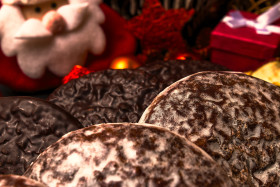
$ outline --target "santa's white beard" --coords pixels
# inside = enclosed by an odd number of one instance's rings
[[[87,2],[88,4],[86,14],[81,23],[70,23],[66,20],[68,28],[65,32],[55,35],[42,35],[42,37],[33,37],[34,35],[29,36],[24,34],[19,36],[18,34],[26,20],[25,21],[18,7],[14,6],[3,5],[0,11],[0,23],[5,23],[0,26],[1,46],[5,55],[10,56],[17,55],[18,64],[24,74],[32,78],[40,78],[44,73],[47,68],[56,75],[61,77],[66,75],[70,72],[74,65],[84,65],[88,52],[95,54],[100,54],[104,50],[105,44],[105,36],[99,24],[104,21],[104,14],[98,6],[100,0],[95,0],[83,1],[79,0],[74,2],[73,1],[69,4],[83,3]],[[36,31],[42,30],[42,27]],[[25,38],[23,39],[17,39],[19,38]]]

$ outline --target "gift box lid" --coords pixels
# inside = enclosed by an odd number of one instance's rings
[[[273,57],[277,51],[280,41],[280,35],[278,34],[272,33],[268,35],[258,34],[257,33],[255,28],[247,27],[231,28],[222,21],[221,21],[214,30],[211,34],[211,42],[210,44],[211,48],[214,48],[226,51],[230,51],[232,53],[236,53],[241,55],[248,56],[259,59],[267,59]],[[254,20],[257,16],[256,14],[245,12],[240,12],[244,17],[248,19]],[[280,21],[276,21],[274,25],[280,25]]]

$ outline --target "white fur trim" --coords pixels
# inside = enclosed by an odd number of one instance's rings
[[[87,14],[88,3],[81,3],[79,4],[73,4],[65,5],[58,9],[57,11],[64,19],[66,23],[68,32],[69,31],[73,30],[76,28],[81,24],[84,19],[86,14]]]
[[[50,37],[52,36],[52,33],[46,29],[40,20],[36,19],[30,19],[25,22],[24,23],[20,28],[18,32],[16,33],[15,38],[18,39],[34,39]]]
[[[3,50],[9,52],[4,55],[17,55],[18,64],[23,73],[29,77],[34,79],[42,77],[46,69],[58,76],[62,77],[66,75],[70,72],[74,65],[84,65],[88,53],[99,54],[105,49],[106,42],[104,33],[100,27],[100,23],[105,16],[97,3],[99,0],[71,0],[69,2],[76,1],[72,4],[78,5],[78,1],[82,3],[87,2],[88,6],[85,18],[74,30],[68,31],[54,35],[48,38],[49,34],[48,31],[42,35],[36,35],[36,31],[38,28],[21,29],[27,26],[24,24],[29,24],[22,20],[22,15],[20,11],[14,11],[19,9],[18,6],[3,5],[0,11],[0,32],[1,46]],[[33,23],[42,29],[42,24],[38,19],[36,23],[33,19]],[[97,10],[99,16],[95,16]],[[32,33],[25,33],[29,30]],[[15,36],[16,36],[22,39],[16,39]]]

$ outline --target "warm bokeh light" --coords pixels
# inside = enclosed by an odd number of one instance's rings
[[[186,55],[182,54],[184,55],[180,55],[175,58],[178,60],[186,60]]]
[[[110,66],[111,69],[134,69],[140,66],[140,64],[134,59],[130,57],[119,57],[112,61],[112,62]]]
[[[256,70],[251,73],[251,76],[253,76],[263,80],[269,82],[278,86],[280,86],[280,62],[277,60],[266,63],[266,64],[263,65]]]

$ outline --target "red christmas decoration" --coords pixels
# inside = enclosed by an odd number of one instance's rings
[[[159,53],[166,52],[170,54],[175,58],[182,53],[186,53],[187,49],[186,41],[182,38],[181,32],[182,28],[187,21],[191,18],[194,13],[193,9],[189,10],[183,9],[172,9],[166,10],[161,4],[159,0],[145,0],[142,11],[142,14],[129,20],[126,26],[135,37],[139,39],[142,49],[142,54],[149,55],[153,53]]]
[[[83,67],[79,65],[76,65],[67,76],[64,77],[62,81],[64,85],[65,84],[67,83],[71,80],[76,79],[80,77],[90,73],[94,71],[91,71],[87,68]]]
[[[106,48],[103,54],[99,55],[95,55],[89,54],[86,63],[85,67],[87,67],[89,71],[97,71],[107,69],[111,66],[110,65],[111,61],[120,56],[129,55],[133,55],[136,50],[136,40],[132,34],[128,30],[124,28],[126,23],[125,19],[123,18],[116,12],[106,5],[103,2],[100,6],[106,17],[105,22],[101,25],[103,29],[106,36],[107,44]],[[37,79],[32,79],[26,76],[20,69],[18,65],[16,57],[7,57],[3,54],[0,48],[0,83],[12,89],[17,91],[30,92],[34,92],[54,88],[62,84],[62,77],[58,77],[48,72],[41,78]],[[2,5],[0,0],[0,9]]]
[[[128,69],[126,68],[134,69],[140,66],[140,63],[136,57],[132,56],[121,56],[123,57],[118,57],[111,62],[110,69]],[[74,79],[76,79],[83,76],[93,72],[96,72],[87,67],[79,66],[81,65],[77,65],[75,66],[74,66],[70,73],[63,78],[62,83],[65,84]],[[1,97],[1,93],[0,95]]]

